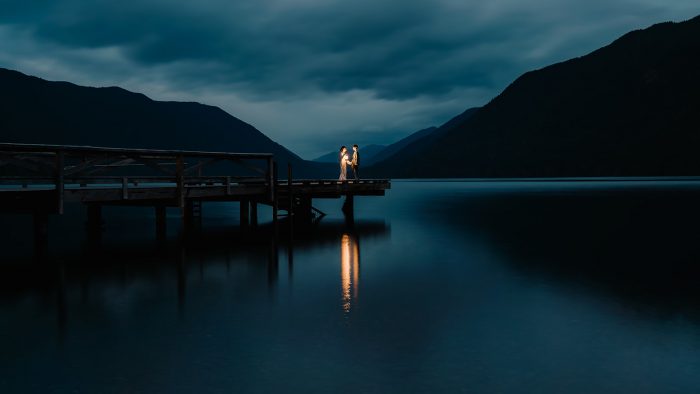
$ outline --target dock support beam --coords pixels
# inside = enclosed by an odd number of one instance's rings
[[[192,200],[191,203],[192,208],[191,209],[191,215],[193,224],[195,228],[199,230],[202,226],[203,216],[203,202],[200,200]]]
[[[300,223],[306,224],[310,224],[313,218],[312,203],[312,197],[299,197],[299,205],[295,209],[295,214],[299,220]]]
[[[354,195],[352,194],[347,194],[342,209],[346,219],[350,220],[354,219]]]
[[[64,191],[65,187],[64,176],[65,156],[64,151],[56,151],[55,167],[56,165],[55,178],[55,185],[57,200],[57,212],[62,215],[64,212]]]
[[[240,225],[242,229],[244,228],[248,228],[249,226],[250,212],[250,204],[249,200],[243,198],[240,202]]]
[[[272,200],[271,199],[272,205],[272,216],[273,226],[277,232],[278,218],[278,194],[276,188],[277,183],[278,179],[277,168],[277,163],[270,159],[272,165],[271,178],[272,178],[270,187]]]
[[[252,227],[257,227],[258,225],[258,203],[255,201],[251,201],[250,204],[251,212],[250,210],[251,222]]]
[[[187,208],[185,198],[184,171],[184,160],[181,154],[176,157],[176,183],[177,205],[180,209],[181,217],[181,221],[182,231],[183,235],[186,234],[188,226],[189,226]]]
[[[189,200],[185,202],[184,207],[182,212],[183,220],[183,225],[186,230],[186,231],[191,229],[193,222],[193,206],[192,201]]]
[[[185,232],[189,232],[192,230],[197,230],[201,229],[202,221],[202,202],[198,200],[193,200],[189,199],[185,201],[184,208],[182,213],[183,217],[183,228]]]
[[[293,184],[292,179],[293,181],[292,166],[288,162],[288,175],[287,182],[288,204],[288,219],[291,227],[293,226],[295,210],[294,207],[294,199]]]

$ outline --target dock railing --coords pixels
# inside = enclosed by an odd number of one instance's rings
[[[56,203],[55,210],[59,213],[63,212],[66,191],[83,191],[83,195],[98,189],[121,189],[121,200],[128,200],[131,193],[139,189],[165,187],[176,188],[176,206],[184,207],[187,189],[213,187],[224,188],[226,196],[232,194],[234,188],[250,186],[264,187],[265,198],[271,203],[275,199],[274,162],[273,155],[269,153],[239,153],[172,150],[132,149],[79,146],[0,143],[0,187],[23,189],[55,189]]]

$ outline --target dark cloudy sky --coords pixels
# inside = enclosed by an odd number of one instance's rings
[[[116,85],[163,100],[197,101],[222,107],[307,159],[332,150],[339,144],[387,143],[424,127],[440,124],[469,107],[483,105],[523,72],[593,51],[628,31],[663,21],[681,21],[700,14],[700,0],[345,0],[0,0],[0,66],[53,80],[67,80],[92,87]]]

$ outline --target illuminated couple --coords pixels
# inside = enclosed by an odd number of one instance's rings
[[[343,181],[347,180],[347,167],[349,164],[353,171],[354,179],[359,181],[359,166],[360,162],[359,151],[358,145],[354,144],[353,149],[352,158],[349,157],[347,149],[345,146],[341,146],[339,153],[340,175],[339,180]]]

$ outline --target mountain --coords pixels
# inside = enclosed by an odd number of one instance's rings
[[[359,146],[362,161],[367,161],[372,160],[372,158],[386,147],[385,145],[370,144],[365,146]],[[316,162],[333,163],[338,163],[338,151],[333,151],[312,160]],[[348,145],[348,149],[351,153],[352,148]]]
[[[427,128],[419,130],[400,140],[387,146],[376,154],[373,159],[372,163],[381,161],[386,159],[398,152],[405,147],[412,143],[428,136],[438,128],[434,126],[432,126]],[[371,164],[368,161],[367,164]]]
[[[79,86],[66,82],[51,82],[14,71],[0,68],[0,126],[2,142],[84,145],[135,148],[171,149],[240,152],[274,152],[281,174],[286,174],[287,163],[292,163],[297,174],[308,176],[335,176],[336,167],[307,162],[269,138],[252,126],[232,116],[219,108],[198,103],[154,101],[142,94],[134,93],[117,87],[97,88]]]
[[[700,171],[700,28],[700,16],[681,23],[663,23],[626,34],[609,45],[584,56],[526,73],[517,79],[492,101],[465,119],[458,119],[449,129],[429,142],[416,141],[396,153],[411,160],[384,160],[364,171],[374,176],[407,177],[504,177],[697,175]]]
[[[398,153],[402,155],[412,151],[412,147],[407,151],[403,151],[406,147],[411,146],[418,147],[435,140],[435,138],[443,134],[455,125],[464,121],[475,113],[480,108],[476,107],[466,110],[439,127],[431,127],[420,130],[388,146],[374,156],[367,164],[371,165],[386,160],[391,160],[394,155]]]

